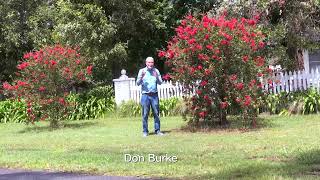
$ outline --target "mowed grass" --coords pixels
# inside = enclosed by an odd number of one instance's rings
[[[310,116],[297,116],[285,117],[273,116],[265,117],[264,126],[253,130],[243,131],[236,128],[224,130],[216,130],[196,133],[181,131],[180,127],[186,124],[180,117],[161,118],[162,130],[167,134],[163,136],[150,135],[146,138],[142,137],[140,118],[110,118],[85,121],[70,122],[66,127],[58,130],[50,130],[44,122],[35,125],[13,124],[0,124],[0,167],[34,169],[46,169],[60,171],[82,172],[94,174],[167,178],[180,179],[320,179],[320,116],[314,115]],[[148,154],[177,156],[178,161],[174,163],[166,162],[156,163],[148,162]],[[145,156],[145,161],[136,163],[125,162],[125,154]],[[153,118],[149,123],[149,130],[153,131]]]

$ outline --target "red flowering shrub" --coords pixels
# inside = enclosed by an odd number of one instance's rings
[[[86,59],[82,58],[78,52],[78,49],[74,49],[70,47],[63,47],[59,45],[56,45],[52,47],[46,47],[37,51],[24,54],[23,59],[17,66],[18,72],[16,73],[18,77],[12,84],[6,83],[8,82],[3,83],[3,89],[12,94],[14,98],[23,99],[26,101],[28,118],[32,123],[38,120],[48,119],[50,122],[50,126],[55,128],[59,126],[59,122],[68,116],[70,104],[66,99],[72,87],[75,83],[79,83],[88,79],[92,73],[92,65],[88,65]]]
[[[230,109],[236,107],[243,118],[254,124],[255,124],[256,110],[261,90],[261,86],[260,79],[268,74],[264,58],[259,51],[265,46],[263,34],[256,25],[256,19],[233,19],[229,20],[222,16],[218,18],[210,18],[204,15],[200,21],[190,15],[181,21],[181,25],[176,28],[176,36],[169,42],[166,50],[159,52],[158,56],[166,58],[166,63],[172,70],[171,76],[173,80],[182,82],[187,90],[194,93],[189,104],[189,109],[192,113],[192,117],[190,123],[197,125],[199,121],[212,121],[219,120],[220,125],[228,122],[226,118]]]

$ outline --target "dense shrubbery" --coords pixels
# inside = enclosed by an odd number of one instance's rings
[[[68,119],[73,120],[78,120],[96,118],[103,117],[106,113],[111,112],[114,110],[115,106],[114,94],[112,86],[98,86],[85,93],[79,94],[71,94],[69,98],[69,101],[73,102],[74,106],[73,110],[70,114],[68,118]]]
[[[228,113],[231,107],[237,106],[238,111],[243,119],[254,126],[257,114],[256,110],[260,103],[261,91],[261,78],[267,78],[266,75],[271,71],[266,66],[266,62],[260,51],[265,45],[265,36],[256,24],[259,17],[255,15],[254,19],[227,19],[223,16],[216,18],[212,18],[204,15],[200,21],[190,15],[181,21],[181,25],[176,28],[176,35],[168,44],[166,51],[159,51],[159,57],[166,57],[166,63],[172,70],[172,79],[183,83],[188,91],[196,90],[189,104],[189,111],[193,114],[189,119],[189,124],[197,126],[202,121],[218,122],[220,124],[226,124]]]
[[[28,122],[27,119],[27,107],[25,103],[26,102],[20,102],[16,100],[3,100],[5,101],[0,101],[0,123],[14,122],[19,123],[24,122]]]
[[[265,106],[261,108],[264,109],[272,114],[288,115],[295,114],[306,114],[319,113],[320,111],[320,94],[317,90],[313,89],[310,89],[306,91],[288,92],[290,93],[284,92],[282,92],[278,94],[270,94],[265,97]]]
[[[167,116],[173,116],[182,115],[183,109],[183,100],[175,97],[172,98],[166,99],[160,99],[159,105],[160,111],[160,116],[164,117]],[[117,110],[118,115],[122,117],[123,117],[141,116],[141,105],[138,103],[132,100],[126,102],[121,104],[119,108]],[[148,115],[152,116],[152,110],[150,110],[150,114]]]
[[[70,115],[65,118],[65,120],[81,120],[95,118],[103,117],[105,114],[113,111],[115,107],[114,94],[112,86],[98,86],[86,92],[76,94],[72,93],[66,97],[66,102],[72,104],[73,106],[68,113]],[[12,99],[8,99],[0,102],[0,123],[13,122],[29,122],[27,119],[27,107],[26,103],[22,100],[20,101]]]
[[[259,112],[268,112],[271,114],[287,115],[296,114],[311,114],[320,112],[320,93],[314,89],[310,89],[306,91],[290,92],[282,92],[278,94],[268,94],[263,97],[264,105],[259,108]],[[113,94],[113,90],[111,86],[102,86],[91,89],[90,91],[79,94],[70,94],[67,99],[69,101],[75,106],[73,110],[66,119],[70,120],[82,120],[103,117],[108,113],[112,113],[115,109],[115,103]],[[0,101],[0,123],[13,122],[21,123],[23,122],[27,122],[27,107],[25,103],[17,100],[9,100]],[[160,114],[162,117],[169,116],[176,116],[189,114],[186,104],[186,102],[178,98],[160,99]],[[117,114],[122,117],[137,117],[141,116],[141,105],[131,100],[122,104],[117,110]],[[237,107],[230,107],[229,114],[239,115],[239,111],[237,111]],[[152,111],[150,111],[150,116],[152,116]]]
[[[27,116],[29,121],[33,123],[33,122],[41,120],[50,120],[50,126],[55,128],[58,127],[61,121],[66,119],[71,111],[72,104],[65,100],[66,99],[71,89],[77,84],[87,81],[90,77],[92,73],[92,65],[89,65],[87,59],[83,58],[79,53],[79,50],[71,47],[64,47],[60,45],[53,46],[48,46],[33,52],[25,53],[21,62],[17,66],[18,71],[17,73],[17,78],[10,84],[6,82],[3,83],[3,87],[7,93],[11,95],[16,99],[24,99],[27,105]]]

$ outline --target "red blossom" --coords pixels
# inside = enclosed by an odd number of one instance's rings
[[[213,46],[209,44],[210,45],[206,45],[206,48],[210,50],[214,49],[213,48]]]
[[[205,111],[203,111],[199,113],[199,115],[201,118],[205,118],[205,117],[207,114],[207,112]]]
[[[61,105],[65,105],[66,103],[66,102],[64,98],[59,98],[58,101]]]
[[[171,78],[169,74],[164,74],[166,75],[163,75],[162,79],[167,80],[169,80]]]
[[[237,76],[238,75],[234,74],[230,76],[230,80],[232,81],[235,81],[237,78]]]
[[[24,86],[28,85],[27,82],[22,81],[18,80],[17,82],[18,86]]]
[[[237,97],[235,101],[240,104],[242,101],[243,100],[239,97]]]
[[[205,54],[198,54],[198,58],[201,60],[208,61],[209,59],[209,57]]]
[[[242,57],[243,62],[246,62],[244,63],[248,62],[249,58],[247,55]]]
[[[43,86],[40,86],[39,89],[39,91],[43,92],[44,91],[47,89]]]
[[[220,102],[220,108],[222,109],[226,109],[228,106],[229,105],[228,102]]]
[[[221,45],[230,45],[229,41],[225,40],[221,40],[220,44],[221,42]]]
[[[258,43],[259,48],[264,48],[265,47],[265,43],[261,41],[261,42]]]
[[[28,62],[22,62],[21,64],[17,65],[17,69],[22,70],[23,70],[30,65],[29,64]]]
[[[244,84],[242,83],[237,83],[235,86],[237,90],[242,90],[244,88]]]
[[[209,69],[205,69],[205,75],[207,75],[207,76],[211,74],[211,71]]]
[[[93,66],[91,65],[89,66],[87,66],[87,74],[91,75],[92,74],[92,70]]]
[[[251,103],[251,97],[249,95],[245,95],[244,104],[244,106],[249,106]]]
[[[50,60],[50,64],[53,66],[54,66],[58,63],[54,60]]]
[[[202,80],[200,84],[198,85],[203,86],[205,86],[209,83],[205,80]]]
[[[2,86],[3,86],[4,89],[9,90],[13,89],[13,88],[8,82],[4,82]]]
[[[251,19],[249,21],[248,19],[248,24],[252,26],[256,24],[256,21]]]

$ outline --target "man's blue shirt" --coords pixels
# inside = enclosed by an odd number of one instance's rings
[[[148,93],[156,93],[157,91],[157,84],[161,85],[160,84],[162,83],[162,79],[159,70],[155,68],[149,69],[146,67],[141,69],[140,69],[138,74],[137,81],[137,85],[141,85],[142,92],[143,94]],[[145,74],[142,80],[141,79],[143,71]],[[152,74],[155,72],[157,73],[157,77],[156,77]]]

